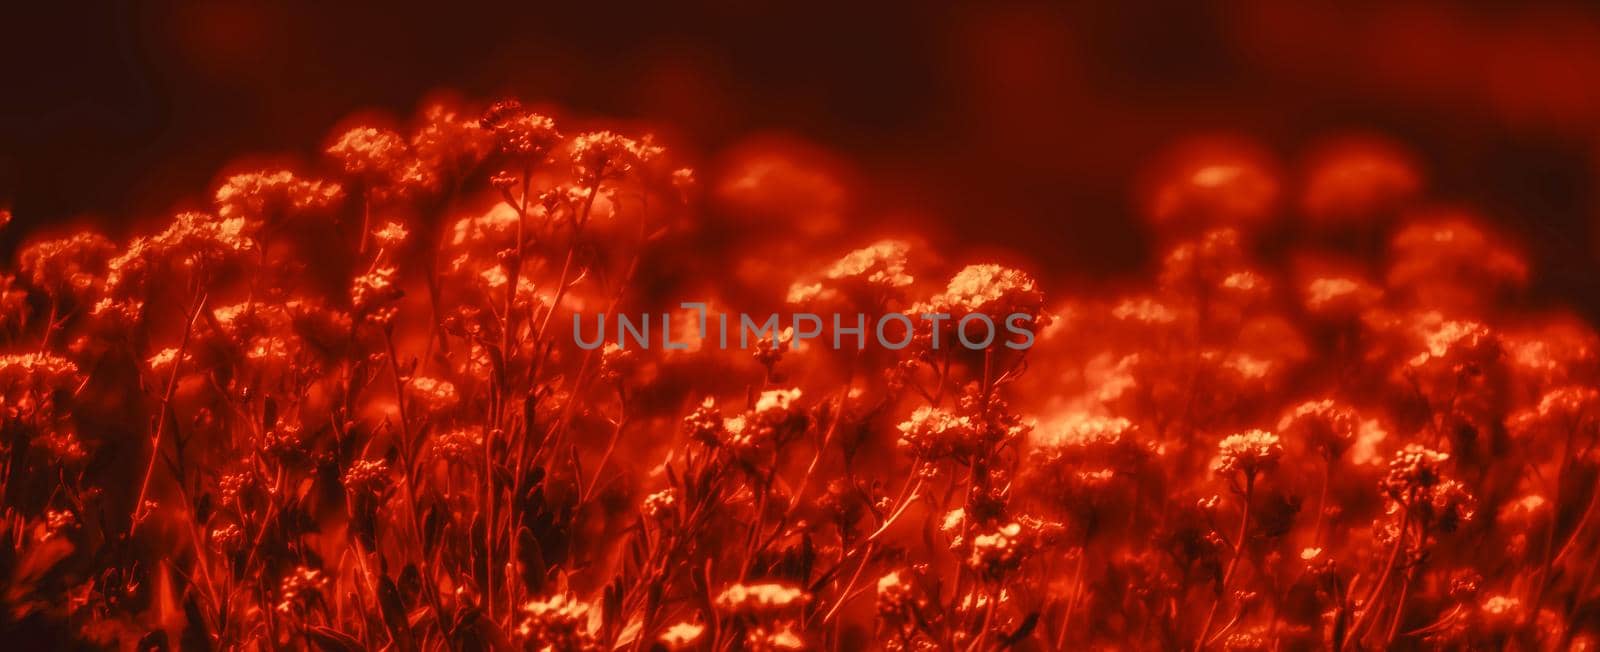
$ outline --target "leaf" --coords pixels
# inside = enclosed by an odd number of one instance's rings
[[[439,544],[444,528],[443,520],[436,505],[429,505],[424,521],[424,552],[431,557]]]
[[[459,610],[451,635],[457,649],[466,652],[481,650],[495,652],[510,652],[515,649],[508,638],[492,620],[485,616],[479,608],[474,607]]]
[[[195,594],[190,592],[184,602],[184,608],[186,619],[186,626],[180,638],[180,649],[184,652],[210,652],[213,648],[212,636],[196,601]]]
[[[409,624],[405,608],[399,590],[391,579],[385,576],[379,578],[378,596],[383,619],[396,649],[402,652],[413,652],[418,649],[414,636]]]
[[[269,431],[277,428],[277,404],[274,398],[269,395],[263,399],[263,429]]]
[[[311,642],[319,649],[325,652],[364,652],[367,648],[356,639],[346,634],[325,626],[316,626],[308,629],[306,633]]]
[[[531,531],[525,527],[518,531],[518,544],[519,560],[523,569],[523,579],[532,594],[540,594],[544,592],[544,584],[547,570],[547,566],[540,543]]]

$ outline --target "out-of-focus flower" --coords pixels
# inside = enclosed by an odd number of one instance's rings
[[[418,126],[410,141],[411,147],[417,158],[431,168],[439,170],[447,176],[458,177],[479,163],[494,146],[494,136],[476,120],[463,117],[464,111],[445,102],[435,102],[422,109]]]
[[[151,356],[147,361],[150,371],[159,377],[170,373],[177,360],[179,350],[175,347],[168,347]],[[192,361],[192,356],[184,355],[184,363]]]
[[[1370,308],[1382,298],[1382,290],[1361,279],[1348,276],[1330,276],[1315,277],[1306,282],[1301,291],[1302,303],[1308,314],[1327,320],[1349,320]]]
[[[0,385],[9,393],[20,389],[38,392],[69,387],[77,382],[78,367],[73,363],[62,357],[47,353],[27,353],[0,356]]]
[[[1572,317],[1558,317],[1541,320],[1529,326],[1511,328],[1501,333],[1502,347],[1506,354],[1507,363],[1516,381],[1516,385],[1537,393],[1545,388],[1577,382],[1594,380],[1600,373],[1600,338],[1591,327]]]
[[[1485,597],[1480,605],[1479,611],[1491,631],[1500,632],[1510,632],[1521,628],[1528,616],[1527,612],[1519,598],[1500,594]]]
[[[1350,407],[1332,398],[1302,402],[1284,414],[1278,423],[1278,432],[1304,443],[1308,450],[1316,451],[1328,459],[1337,458],[1354,443],[1360,424],[1359,415]]]
[[[391,221],[386,223],[381,227],[374,230],[372,234],[375,241],[382,247],[391,249],[399,246],[407,239],[409,232],[403,224]]]
[[[1422,175],[1412,156],[1397,145],[1377,138],[1365,137],[1348,137],[1320,145],[1309,155],[1300,200],[1301,208],[1312,222],[1323,224],[1351,223],[1371,220],[1393,211],[1415,196],[1422,188]]]
[[[829,297],[840,291],[861,296],[868,299],[889,297],[912,284],[915,280],[908,272],[909,243],[899,240],[886,239],[850,252],[827,268],[818,282],[796,281],[790,288],[788,298],[789,303],[802,304]]]
[[[698,649],[705,630],[705,625],[688,622],[680,622],[669,627],[657,638],[657,642],[670,652],[679,652]]]
[[[601,649],[589,627],[591,606],[562,593],[544,599],[532,600],[522,604],[521,611],[523,618],[517,629],[517,634],[525,642],[525,649],[543,652],[595,652]]]
[[[415,405],[429,412],[434,413],[449,411],[458,405],[460,401],[460,397],[454,385],[448,381],[436,378],[424,376],[419,376],[412,379],[407,387],[409,397]]]
[[[1483,230],[1474,218],[1447,212],[1424,213],[1392,238],[1392,255],[1387,280],[1389,287],[1405,292],[1422,307],[1456,313],[1476,311],[1495,298],[1497,291],[1521,287],[1527,283],[1528,267],[1520,255],[1506,246],[1504,240]]]
[[[370,272],[357,277],[352,283],[351,290],[352,309],[356,314],[381,321],[387,321],[390,312],[384,309],[404,295],[395,281],[399,271],[393,266],[378,266]]]
[[[640,511],[651,520],[664,521],[672,518],[678,503],[678,491],[669,488],[653,493],[646,497]]]
[[[1498,336],[1494,330],[1476,321],[1441,319],[1437,312],[1418,316],[1411,326],[1416,352],[1401,369],[1401,373],[1410,374],[1406,384],[1412,384],[1431,400],[1437,402],[1447,401],[1461,405],[1467,405],[1475,390],[1488,390],[1480,381],[1500,366],[1503,355]]]
[[[1194,238],[1179,241],[1170,248],[1162,259],[1158,282],[1161,288],[1176,297],[1191,297],[1223,291],[1227,279],[1242,272],[1248,272],[1249,262],[1244,234],[1238,229],[1230,227],[1208,229]]]
[[[623,381],[633,376],[641,363],[640,352],[636,349],[625,349],[615,343],[608,343],[601,349],[601,376],[609,383],[615,383]]]
[[[774,224],[813,236],[836,232],[844,223],[850,208],[850,190],[838,172],[838,166],[825,154],[794,143],[757,142],[735,149],[722,174],[710,183],[715,200],[729,213],[762,225]]]
[[[877,606],[880,613],[891,617],[905,614],[919,605],[920,594],[906,570],[894,570],[880,577],[876,584],[877,596]]]
[[[1146,213],[1151,222],[1169,229],[1185,224],[1247,226],[1262,223],[1271,217],[1279,197],[1281,184],[1268,157],[1252,144],[1217,139],[1192,142],[1181,145],[1168,154],[1165,162],[1157,166],[1155,180],[1146,200]]]
[[[1564,439],[1568,433],[1579,431],[1600,415],[1600,391],[1581,386],[1563,386],[1550,389],[1541,397],[1537,406],[1513,414],[1507,421],[1508,428],[1515,434],[1529,438],[1546,437],[1556,440]]]
[[[752,627],[745,633],[744,648],[754,652],[794,652],[806,649],[805,639],[796,631],[797,624],[787,621],[771,625],[762,624]]]
[[[715,599],[714,604],[718,610],[724,613],[752,616],[769,616],[798,608],[810,602],[810,596],[802,589],[794,585],[779,583],[765,583],[743,584],[728,585]]]

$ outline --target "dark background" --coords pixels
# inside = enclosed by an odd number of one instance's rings
[[[1120,274],[1144,264],[1148,246],[1130,195],[1141,164],[1184,135],[1221,130],[1256,137],[1291,164],[1303,145],[1331,132],[1354,129],[1383,133],[1412,147],[1428,170],[1430,195],[1478,206],[1526,244],[1536,264],[1539,296],[1575,301],[1597,315],[1595,157],[1600,127],[1600,11],[1579,4],[1464,8],[1434,3],[1284,2],[1043,4],[983,3],[969,6],[797,3],[740,1],[409,7],[290,0],[277,2],[159,2],[4,9],[0,53],[0,205],[12,205],[18,223],[0,234],[0,254],[30,228],[88,215],[114,220],[161,215],[210,187],[217,170],[244,154],[310,155],[340,118],[367,108],[407,116],[425,94],[445,87],[476,98],[507,94],[559,104],[574,114],[651,120],[695,158],[765,131],[794,134],[838,152],[867,182],[865,214],[894,209],[928,216],[953,242],[1005,248],[1090,277]]]

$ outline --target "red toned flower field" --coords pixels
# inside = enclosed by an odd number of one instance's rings
[[[1600,650],[1600,129],[1600,9],[1578,5],[1239,0],[1195,3],[764,3],[522,4],[489,10],[315,2],[232,3],[177,0],[91,12],[36,3],[0,47],[0,650],[513,652],[1559,650]]]
[[[954,266],[911,233],[798,253],[782,242],[720,251],[708,245],[707,201],[806,220],[799,196],[842,183],[782,148],[753,152],[707,181],[648,135],[574,130],[509,100],[482,107],[435,102],[394,127],[361,124],[331,135],[321,164],[226,174],[203,205],[119,243],[92,230],[30,234],[4,279],[3,437],[4,629],[45,645],[124,648],[390,650],[1181,649],[1578,648],[1595,642],[1600,533],[1600,339],[1576,316],[1517,308],[1529,265],[1467,210],[1429,208],[1415,165],[1394,146],[1361,141],[1332,149],[1289,178],[1230,145],[1183,148],[1154,173],[1147,213],[1161,240],[1159,269],[1135,287],[1054,292],[1024,270],[985,262]],[[919,325],[909,346],[831,347],[786,329],[743,349],[692,336],[679,348],[576,345],[573,320],[648,310],[683,315],[682,300],[707,301],[719,311],[1028,316],[1033,346],[959,346]],[[1277,219],[1280,196],[1299,197],[1300,207]]]

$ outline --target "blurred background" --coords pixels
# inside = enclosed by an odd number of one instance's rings
[[[694,1],[625,5],[594,2],[444,9],[285,0],[271,3],[209,2],[112,3],[97,11],[47,2],[1,10],[10,29],[0,48],[0,206],[11,206],[17,223],[0,233],[0,253],[8,255],[26,229],[87,216],[156,217],[211,187],[216,171],[245,154],[311,157],[339,120],[361,109],[407,116],[428,93],[450,88],[472,99],[510,94],[569,112],[648,122],[692,161],[706,161],[752,137],[777,135],[813,143],[854,181],[851,199],[861,220],[913,220],[932,228],[934,242],[959,249],[1015,252],[1070,278],[1114,278],[1147,265],[1149,244],[1136,193],[1143,168],[1175,142],[1196,134],[1226,133],[1254,140],[1287,169],[1330,133],[1379,134],[1407,147],[1425,173],[1426,195],[1476,207],[1525,246],[1535,269],[1534,297],[1579,303],[1590,317],[1600,317],[1596,185],[1600,172],[1600,8],[1579,3],[1464,7],[1439,3],[1251,0],[1211,3],[1127,2],[1066,5],[990,2],[970,6]]]

